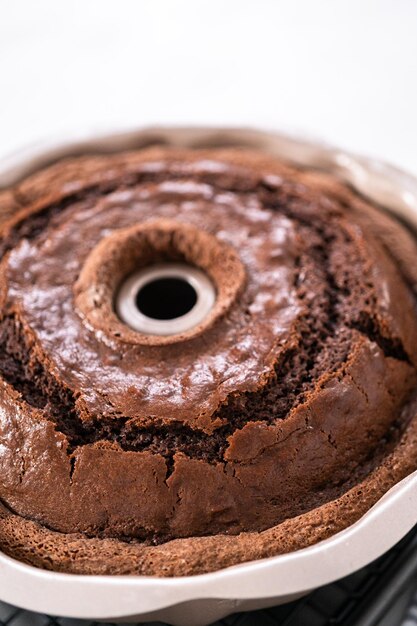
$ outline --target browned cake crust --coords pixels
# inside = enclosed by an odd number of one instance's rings
[[[8,553],[39,566],[80,573],[134,573],[166,575],[197,573],[294,549],[318,541],[354,522],[391,486],[417,467],[417,433],[413,395],[417,380],[416,245],[407,230],[336,181],[321,174],[293,169],[262,154],[237,149],[196,151],[161,148],[117,155],[75,158],[53,165],[0,196],[4,220],[0,233],[1,259],[0,266],[0,497],[4,505],[0,519],[0,546]],[[121,280],[138,267],[167,260],[184,261],[204,269],[217,288],[217,302],[207,319],[189,332],[172,338],[151,338],[126,328],[114,312],[114,297]]]

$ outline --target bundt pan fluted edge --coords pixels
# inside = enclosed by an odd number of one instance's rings
[[[347,574],[375,558],[399,540],[417,520],[417,487],[415,474],[411,474],[395,486],[352,526],[315,545],[295,552],[240,565],[208,574],[164,580],[144,577],[121,577],[77,576],[41,571],[0,554],[0,579],[2,583],[2,599],[24,607],[60,615],[101,619],[162,620],[177,624],[206,624],[235,610],[245,610],[276,604]],[[387,165],[350,155],[331,148],[282,135],[249,130],[225,129],[160,129],[156,128],[71,141],[65,141],[34,148],[0,163],[0,187],[7,187],[23,177],[60,157],[91,152],[113,152],[161,143],[179,147],[220,146],[239,146],[260,149],[302,166],[321,169],[337,175],[373,202],[386,207],[408,223],[411,228],[417,228],[417,183],[413,178]],[[392,465],[375,471],[387,473],[378,480],[388,489],[395,475],[396,459]],[[402,448],[404,458],[417,435],[410,430]],[[364,499],[376,500],[381,494],[366,493],[366,485],[361,485]],[[349,505],[349,492],[338,501],[338,511]],[[304,519],[305,531],[314,534],[312,526]],[[413,468],[414,459],[409,459],[409,473]]]

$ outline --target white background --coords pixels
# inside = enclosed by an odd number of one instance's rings
[[[0,156],[38,139],[57,134],[159,123],[200,123],[263,126],[305,132],[344,147],[383,158],[417,173],[417,0],[0,0]]]

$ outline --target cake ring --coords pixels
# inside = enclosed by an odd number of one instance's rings
[[[37,566],[66,572],[172,576],[199,573],[300,548],[323,539],[356,521],[383,493],[417,467],[416,387],[417,383],[417,331],[415,241],[405,227],[328,174],[296,168],[255,150],[232,148],[196,150],[158,147],[110,155],[73,157],[44,168],[0,196],[5,216],[0,226],[0,501],[0,546],[4,552]]]

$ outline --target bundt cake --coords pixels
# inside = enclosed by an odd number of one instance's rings
[[[177,149],[161,146],[126,153],[74,157],[56,162],[0,194],[0,549],[33,565],[65,572],[172,576],[198,573],[303,547],[322,539],[354,522],[390,487],[417,467],[416,387],[417,383],[417,246],[405,226],[328,174],[294,168],[268,155],[248,149]],[[206,312],[192,327],[157,334],[132,327],[118,311],[121,285],[139,270],[170,265],[197,268],[213,287],[214,298]],[[147,317],[181,319],[199,298],[177,290],[182,286],[163,277]]]

